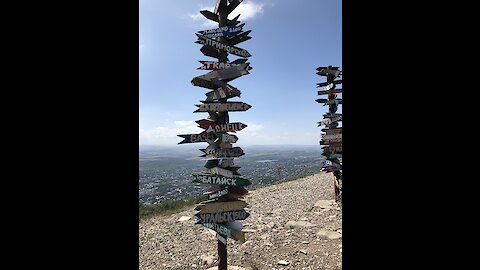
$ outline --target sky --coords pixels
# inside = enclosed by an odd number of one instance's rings
[[[242,101],[253,107],[243,112],[229,112],[230,122],[241,122],[249,126],[235,134],[239,139],[234,146],[251,145],[319,145],[321,130],[316,124],[323,119],[322,115],[328,111],[328,107],[316,102],[316,98],[327,98],[327,95],[318,96],[316,84],[326,81],[326,77],[316,75],[316,68],[320,66],[339,66],[342,70],[342,4],[340,0],[245,0],[227,17],[230,19],[241,13],[239,20],[245,24],[243,31],[251,30],[251,39],[235,45],[246,50],[253,56],[248,58],[252,70],[247,74],[228,83],[241,91],[241,97],[232,98],[227,101]],[[217,59],[202,55],[200,51],[201,45],[194,43],[197,39],[194,32],[216,28],[218,24],[203,17],[198,11],[205,9],[213,11],[216,0],[140,0],[139,45],[139,103],[139,145],[175,145],[183,139],[175,135],[182,134],[197,134],[203,131],[194,121],[208,118],[208,112],[192,113],[198,108],[193,104],[200,104],[209,89],[193,86],[190,81],[193,77],[205,74],[209,70],[197,70],[201,65],[198,60],[215,61]],[[229,54],[229,60],[233,61],[239,57]],[[337,113],[342,113],[342,105],[339,104]]]

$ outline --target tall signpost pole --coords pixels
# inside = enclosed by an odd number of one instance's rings
[[[198,70],[210,70],[206,74],[194,77],[191,81],[192,85],[208,89],[205,100],[201,104],[197,104],[198,109],[193,112],[208,112],[208,118],[196,121],[200,128],[205,130],[199,134],[184,134],[178,136],[184,139],[179,144],[187,143],[208,142],[208,147],[200,150],[204,153],[201,157],[208,159],[205,165],[207,172],[193,173],[193,183],[210,184],[209,191],[203,194],[208,196],[208,200],[198,204],[194,210],[198,210],[196,224],[200,224],[217,232],[218,260],[218,270],[227,270],[227,238],[241,242],[245,242],[245,237],[242,231],[243,225],[237,220],[244,220],[250,215],[243,208],[247,206],[246,202],[240,199],[248,192],[244,187],[252,184],[249,180],[241,176],[238,172],[239,167],[234,166],[234,158],[244,155],[243,149],[239,147],[232,147],[232,143],[236,143],[239,137],[228,133],[243,130],[247,125],[238,122],[230,123],[229,116],[229,111],[245,111],[252,107],[248,104],[238,101],[232,102],[227,99],[239,97],[242,92],[228,83],[233,80],[249,73],[252,68],[247,58],[251,56],[247,50],[238,47],[238,44],[250,39],[248,35],[252,30],[242,32],[244,24],[238,22],[239,15],[231,19],[227,16],[244,0],[216,0],[214,11],[203,10],[199,12],[206,18],[218,23],[218,28],[200,31],[196,33],[197,39],[196,43],[202,45],[201,52],[206,56],[215,58],[219,61],[199,61],[202,65]],[[228,58],[229,54],[241,57],[231,62]]]
[[[342,115],[337,113],[338,104],[342,104],[342,100],[337,98],[337,93],[341,93],[343,90],[335,87],[343,82],[340,80],[335,80],[342,74],[338,67],[326,66],[317,68],[317,75],[327,77],[327,81],[322,83],[318,83],[316,87],[324,87],[323,90],[318,91],[318,95],[328,95],[328,99],[324,99],[320,98],[316,100],[318,103],[322,103],[329,106],[328,112],[324,114],[324,120],[318,122],[319,126],[326,126],[321,130],[326,133],[321,135],[322,139],[319,145],[323,145],[323,154],[326,158],[323,162],[322,167],[322,171],[329,172],[333,172],[335,178],[334,182],[335,200],[341,204],[342,200],[342,127],[338,127],[338,122],[342,120]]]

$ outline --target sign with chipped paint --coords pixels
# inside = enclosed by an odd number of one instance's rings
[[[223,212],[228,211],[232,211],[241,210],[248,205],[245,201],[238,200],[226,201],[218,202],[214,200],[210,200],[212,201],[202,202],[195,207],[195,210],[199,210],[199,214],[208,213]]]
[[[231,26],[227,25],[222,27],[200,31],[196,32],[208,38],[222,37],[230,37],[235,35],[240,32],[241,32],[243,27],[239,26]]]
[[[247,50],[243,49],[233,46],[231,46],[222,42],[203,36],[197,33],[196,34],[198,38],[199,39],[195,42],[204,45],[210,46],[218,50],[221,50],[231,54],[246,58],[250,57],[251,55]]]
[[[199,134],[192,134],[176,135],[178,136],[185,139],[177,144],[191,143],[206,142],[210,141],[213,142],[213,141],[218,138],[214,135],[214,133],[203,132]]]
[[[250,214],[244,210],[242,209],[243,210],[227,211],[223,212],[207,213],[202,214],[198,213],[194,215],[198,218],[196,224],[203,223],[221,223],[232,222],[238,220],[245,220]]]
[[[193,183],[211,184],[215,185],[228,186],[247,186],[251,184],[251,182],[247,179],[239,176],[225,177],[227,176],[218,175],[207,173],[194,173],[192,174],[193,178]]]
[[[201,151],[205,153],[205,154],[200,157],[215,158],[222,158],[235,157],[239,157],[244,155],[243,149],[239,147],[231,147],[233,148],[221,149],[208,149],[210,148],[204,149],[200,149]]]
[[[230,88],[226,87],[228,88],[219,88],[205,94],[207,97],[205,101],[209,102],[221,100],[219,99],[226,99],[234,97],[240,97],[241,93],[238,89],[234,88]]]
[[[226,225],[215,223],[201,223],[201,225],[205,227],[213,230],[219,234],[225,237],[232,238],[230,239],[236,240],[242,243],[245,242],[244,232],[238,231],[228,227]]]
[[[202,119],[195,122],[199,125],[200,128],[206,129],[207,132],[234,132],[239,131],[248,126],[247,125],[239,122],[230,123],[218,124],[217,124],[213,121],[205,119]]]
[[[194,104],[199,108],[193,112],[206,112],[210,111],[215,112],[239,111],[245,111],[252,107],[252,106],[246,103],[242,102],[220,102],[216,103],[212,103]]]

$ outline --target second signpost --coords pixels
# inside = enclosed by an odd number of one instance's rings
[[[239,15],[230,20],[226,17],[244,0],[217,0],[213,11],[203,10],[199,12],[205,17],[218,23],[219,28],[198,31],[196,43],[203,45],[200,50],[205,56],[216,58],[219,61],[199,61],[202,65],[198,70],[211,70],[206,74],[194,77],[191,82],[195,86],[208,89],[207,98],[201,104],[197,104],[198,109],[193,112],[205,112],[209,114],[208,118],[196,121],[204,131],[199,134],[191,134],[177,135],[185,139],[178,144],[186,143],[207,142],[209,147],[200,150],[204,153],[201,157],[207,158],[205,166],[206,172],[193,173],[193,183],[209,184],[208,200],[197,205],[195,209],[200,211],[194,215],[198,218],[195,224],[200,224],[217,232],[219,261],[218,270],[227,270],[227,250],[226,246],[228,238],[241,242],[245,241],[244,232],[241,231],[243,226],[238,220],[244,220],[251,215],[244,210],[248,203],[240,199],[248,192],[244,187],[252,184],[249,180],[241,176],[238,172],[239,167],[234,165],[234,158],[244,155],[243,149],[239,147],[232,147],[232,143],[236,143],[239,137],[228,133],[243,130],[247,125],[238,122],[229,123],[229,111],[245,111],[252,107],[248,104],[241,102],[231,102],[226,100],[236,97],[240,97],[241,91],[227,83],[248,73],[251,68],[247,58],[251,56],[247,50],[235,46],[252,38],[248,35],[252,30],[242,32],[244,23],[240,24]],[[242,57],[230,62],[227,54],[231,54]]]
[[[320,143],[322,146],[323,151],[322,155],[326,157],[322,165],[322,170],[326,172],[333,172],[335,179],[334,184],[335,200],[341,204],[342,200],[342,127],[338,127],[338,122],[342,120],[342,114],[337,114],[338,104],[342,104],[342,99],[337,98],[337,93],[342,93],[342,89],[335,88],[337,85],[342,83],[342,80],[334,80],[342,74],[338,67],[329,66],[317,67],[317,75],[327,77],[327,82],[317,83],[317,87],[324,87],[324,90],[318,91],[318,95],[328,95],[327,99],[320,98],[316,100],[319,103],[323,103],[324,106],[328,105],[329,107],[328,112],[323,115],[324,120],[318,122],[318,126],[325,126]]]

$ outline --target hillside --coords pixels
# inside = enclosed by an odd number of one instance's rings
[[[245,209],[252,215],[243,221],[246,241],[243,245],[230,239],[227,244],[229,269],[235,269],[229,266],[240,266],[236,269],[259,270],[270,269],[326,269],[341,269],[342,252],[341,247],[342,210],[334,202],[333,175],[322,172],[314,175],[253,190],[243,199],[250,205]],[[217,265],[217,241],[214,233],[200,225],[194,225],[193,206],[192,209],[167,216],[155,217],[139,222],[139,253],[141,270],[166,269],[208,269]]]

